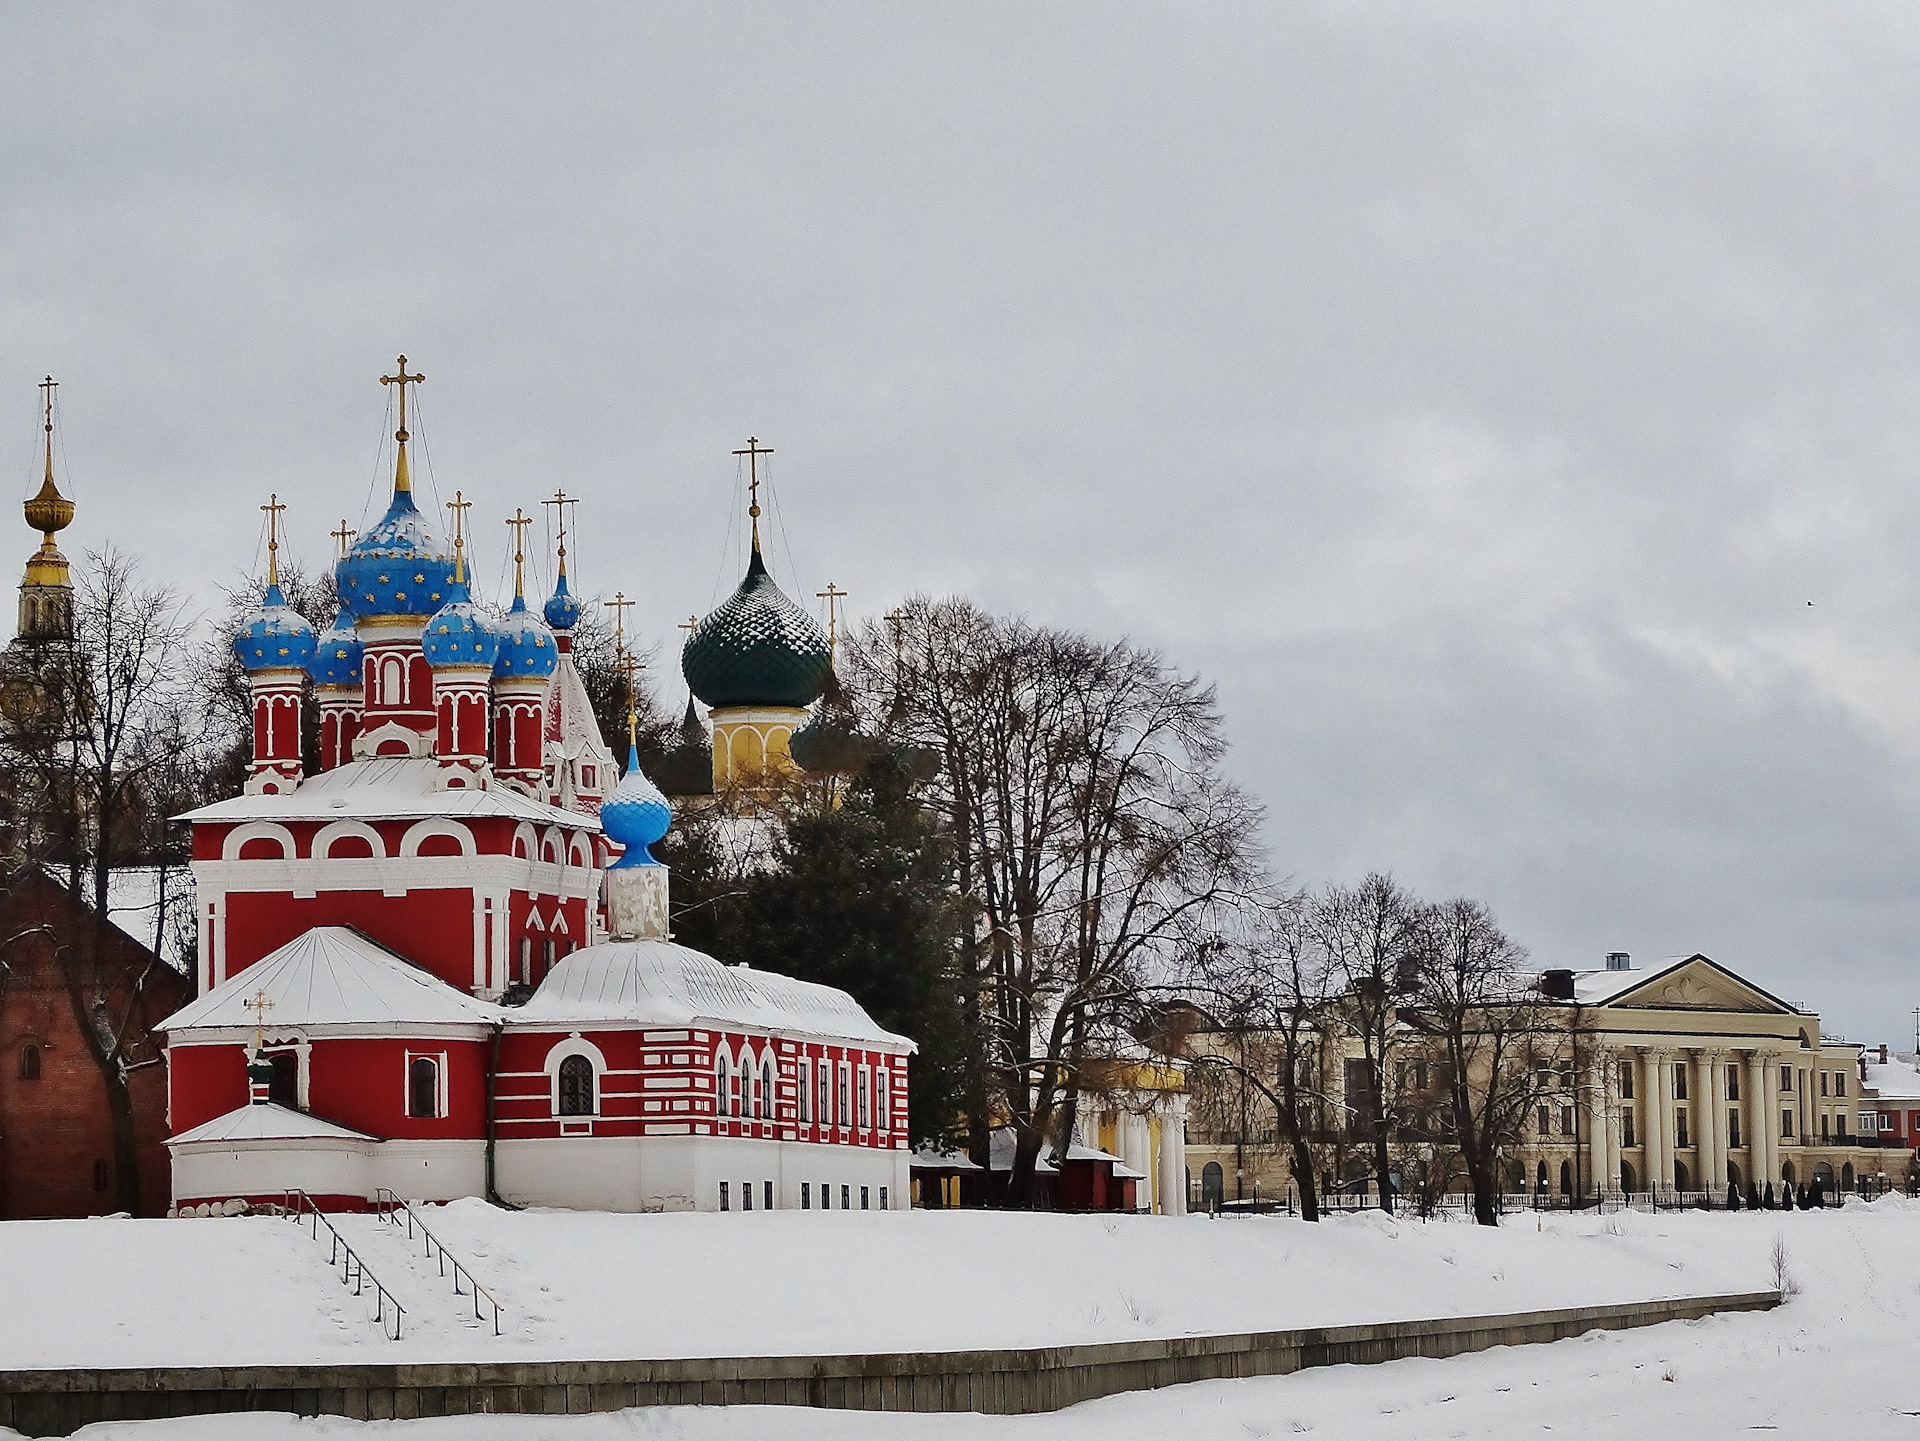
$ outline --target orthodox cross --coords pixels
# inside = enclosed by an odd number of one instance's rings
[[[515,516],[506,519],[505,523],[515,531],[516,598],[523,598],[524,529],[531,524],[531,518],[525,516],[521,508],[517,507]]]
[[[690,614],[687,621],[679,623],[678,628],[688,631],[690,639],[700,620],[697,615]]]
[[[407,358],[403,354],[398,357],[398,373],[393,376],[383,376],[379,379],[383,385],[395,384],[399,386],[399,426],[395,439],[403,445],[410,439],[407,428],[407,385],[419,383],[425,379],[422,373],[407,374]]]
[[[828,602],[830,663],[835,659],[837,652],[837,599],[846,598],[848,593],[838,588],[832,580],[824,591],[816,593],[817,597],[824,599]]]
[[[616,622],[616,656],[625,657],[624,632],[624,611],[637,603],[624,597],[624,591],[617,591],[614,599],[606,603],[608,608],[615,612]]]
[[[269,517],[269,572],[268,579],[270,587],[277,586],[279,582],[277,563],[277,515],[287,507],[277,501],[277,493],[271,493],[269,503],[260,507]]]
[[[884,618],[888,624],[894,645],[896,665],[896,677],[904,668],[904,630],[907,617],[903,609],[897,606],[893,611],[888,612]]]
[[[624,675],[627,692],[630,747],[637,746],[637,673],[647,668],[645,662],[622,648],[618,653],[618,663]]]
[[[337,541],[341,559],[347,554],[349,542],[358,534],[357,530],[348,527],[346,518],[342,517],[339,528],[329,533],[332,538]]]
[[[444,503],[451,514],[455,535],[454,541],[455,563],[453,578],[456,582],[466,580],[463,551],[464,547],[464,512],[472,507],[472,503],[464,501],[462,491],[456,490],[456,501]]]
[[[49,375],[37,386],[45,392],[45,418],[47,473],[50,478],[52,471],[52,461],[51,450],[53,426],[52,417],[53,393],[59,384]]]
[[[253,997],[243,1002],[243,1008],[252,1013],[256,1022],[256,1054],[264,1049],[264,1021],[266,1013],[272,1009],[274,1004],[267,996],[263,988],[257,990]]]
[[[759,455],[773,453],[772,449],[759,447],[756,437],[750,436],[748,447],[732,451],[737,456],[743,454],[749,456],[750,472],[750,503],[749,514],[751,519],[753,550],[757,553],[760,547],[758,527],[758,519],[761,513],[758,501],[757,459]]]
[[[578,507],[579,499],[567,497],[562,489],[557,489],[553,499],[543,500],[541,504],[555,506],[558,517],[558,573],[562,578],[567,574],[565,538],[567,532],[568,506]]]

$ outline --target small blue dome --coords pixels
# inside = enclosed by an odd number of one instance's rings
[[[452,562],[415,504],[410,490],[396,490],[386,515],[355,542],[335,570],[340,599],[358,618],[387,615],[427,618],[450,600]]]
[[[554,593],[545,604],[544,615],[547,623],[554,632],[571,631],[579,621],[582,611],[581,603],[569,593],[566,576],[562,574],[558,579]]]
[[[428,620],[422,636],[422,648],[429,665],[436,669],[459,666],[483,666],[492,670],[502,649],[502,637],[472,603],[466,581],[454,580],[449,585],[449,602]]]
[[[667,800],[639,768],[636,748],[630,746],[625,777],[601,805],[600,818],[605,835],[625,848],[624,853],[611,869],[660,865],[647,849],[664,837],[671,824],[672,812]]]
[[[317,640],[311,625],[296,611],[289,606],[279,585],[273,584],[266,589],[261,608],[243,617],[233,642],[235,652],[241,666],[249,672],[279,668],[306,668],[316,654]]]
[[[354,630],[351,610],[343,604],[331,628],[318,636],[314,658],[306,666],[316,686],[356,686],[362,683],[363,647]]]
[[[498,624],[501,639],[494,671],[496,677],[549,677],[557,667],[558,649],[552,632],[540,619],[527,610],[523,596],[517,595],[508,613]]]

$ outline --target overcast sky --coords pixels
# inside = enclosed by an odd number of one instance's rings
[[[1266,803],[1275,867],[1305,883],[1388,868],[1420,891],[1481,896],[1545,965],[1704,951],[1862,1040],[1911,1044],[1920,902],[1920,332],[1920,208],[1915,194],[1920,14],[1910,6],[885,5],[13,7],[0,60],[0,435],[22,497],[37,484],[37,380],[60,379],[63,481],[80,506],[68,554],[113,541],[205,601],[261,563],[260,502],[280,492],[297,556],[324,564],[338,519],[364,525],[384,503],[385,374],[401,349],[425,373],[423,499],[472,498],[481,587],[510,594],[504,515],[562,487],[581,498],[576,588],[638,598],[630,623],[666,650],[739,576],[737,448],[753,433],[775,448],[774,571],[806,601],[833,579],[870,615],[921,589],[1151,644],[1220,685],[1238,777]]]

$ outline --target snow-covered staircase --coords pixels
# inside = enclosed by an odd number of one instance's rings
[[[405,1303],[408,1334],[415,1338],[500,1335],[502,1309],[492,1290],[474,1278],[463,1260],[447,1249],[406,1202],[383,1191],[374,1212],[338,1215],[332,1218],[341,1231]]]

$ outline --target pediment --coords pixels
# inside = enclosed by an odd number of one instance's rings
[[[1795,1009],[1705,957],[1697,954],[1653,975],[1645,981],[1604,1003],[1620,1008],[1687,1010],[1796,1015]]]

